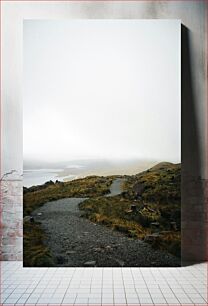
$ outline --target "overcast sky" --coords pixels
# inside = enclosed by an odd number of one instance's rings
[[[62,20],[53,21],[26,20],[24,24],[24,88],[23,92],[24,110],[23,114],[24,150],[24,158],[52,161],[59,161],[83,158],[131,159],[132,158],[179,162],[181,157],[180,74],[180,22],[176,20]]]

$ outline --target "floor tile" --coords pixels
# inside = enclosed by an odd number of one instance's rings
[[[191,266],[179,268],[98,268],[94,269],[74,268],[23,268],[21,262],[1,262],[2,268],[2,294],[1,299],[5,306],[16,304],[18,306],[22,305],[26,302],[27,305],[31,304],[44,305],[54,305],[58,306],[62,303],[64,305],[81,305],[86,305],[90,304],[99,305],[111,305],[153,305],[153,300],[156,305],[168,304],[171,305],[206,305],[207,293],[207,268],[206,264],[199,264]]]

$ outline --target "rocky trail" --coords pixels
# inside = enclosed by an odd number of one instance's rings
[[[46,235],[45,243],[49,248],[53,257],[55,266],[76,267],[131,267],[154,266],[180,266],[180,260],[167,252],[159,250],[155,250],[148,244],[140,240],[130,238],[119,232],[114,231],[102,225],[95,224],[86,219],[81,217],[81,213],[78,207],[79,203],[83,202],[86,198],[67,198],[47,203],[33,212],[34,221],[40,222],[43,229]],[[122,193],[122,179],[115,179],[110,188],[110,194],[107,196],[114,196]]]

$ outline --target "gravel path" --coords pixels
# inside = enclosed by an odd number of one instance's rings
[[[129,238],[119,232],[114,231],[102,225],[95,224],[80,216],[81,212],[79,211],[78,204],[84,201],[84,198],[69,198],[47,203],[40,208],[34,211],[33,215],[36,221],[40,222],[47,238],[45,242],[49,247],[54,258],[54,264],[57,266],[80,267],[87,266],[110,267],[122,266],[126,267],[131,266],[180,266],[180,260],[171,255],[166,252],[152,249],[150,245],[142,241]],[[118,179],[113,182],[111,189],[111,195],[113,195],[121,189],[121,181]]]
[[[124,179],[120,178],[116,179],[115,179],[111,185],[110,188],[110,192],[107,196],[106,194],[106,197],[110,197],[115,196],[121,194],[122,190],[122,184],[124,181]]]

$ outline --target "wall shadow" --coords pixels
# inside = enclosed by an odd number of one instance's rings
[[[182,132],[181,137],[182,135],[182,171],[181,194],[182,199],[181,202],[182,206],[181,211],[181,232],[182,236],[181,243],[181,250],[182,266],[204,261],[206,258],[206,231],[205,214],[204,183],[201,178],[202,158],[202,153],[200,149],[199,139],[200,139],[196,113],[198,101],[194,89],[194,81],[191,63],[190,40],[191,33],[183,24],[181,27],[181,116],[182,120],[181,124]]]

